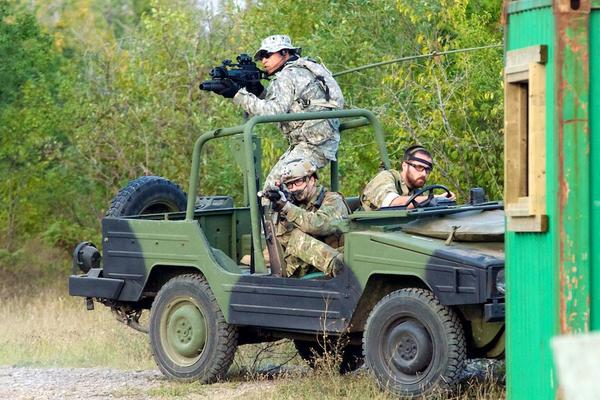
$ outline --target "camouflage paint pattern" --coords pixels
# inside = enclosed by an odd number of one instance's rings
[[[386,197],[391,194],[395,194],[404,196],[411,195],[413,191],[408,188],[404,181],[403,181],[399,171],[393,170],[383,170],[378,173],[365,187],[360,197],[361,204],[364,210],[369,210],[373,211],[383,207],[383,203]]]
[[[402,232],[400,225],[416,218],[418,214],[402,210],[354,213],[337,226],[316,220],[299,207],[290,207],[285,217],[294,224],[321,225],[324,231],[343,232],[345,267],[340,275],[328,280],[278,278],[271,276],[263,264],[258,202],[252,201],[245,207],[195,211],[191,194],[186,212],[150,216],[103,219],[103,244],[104,275],[100,278],[71,276],[70,294],[86,297],[96,297],[93,293],[103,280],[124,281],[123,287],[108,304],[136,304],[143,308],[149,308],[156,293],[170,276],[187,273],[201,273],[208,283],[227,322],[239,325],[263,326],[268,329],[294,329],[304,332],[361,332],[370,309],[382,296],[407,284],[428,288],[446,304],[461,308],[469,304],[476,305],[476,310],[464,314],[477,329],[476,347],[484,351],[492,344],[494,355],[502,355],[503,338],[499,339],[504,323],[486,323],[482,305],[494,300],[503,302],[503,296],[493,293],[494,272],[503,267],[502,243],[457,243],[447,246],[442,239],[420,237]],[[252,118],[243,126],[213,130],[202,135],[195,145],[188,193],[197,193],[201,150],[207,140],[244,133],[244,176],[251,201],[256,193],[256,162],[253,153],[252,129],[256,124],[303,118],[364,117],[375,127],[375,135],[385,167],[390,168],[381,127],[374,115],[364,109],[320,113],[292,114]],[[250,251],[250,241],[253,245],[256,273],[249,274],[238,266],[241,257]],[[80,280],[90,280],[94,285],[81,287],[86,293],[71,291]],[[451,261],[452,253],[460,260],[463,254],[472,254],[471,260]],[[365,126],[365,121],[349,121],[348,127]],[[332,192],[333,203],[342,197]],[[268,323],[260,322],[265,315],[270,318]],[[331,182],[337,186],[337,176]]]

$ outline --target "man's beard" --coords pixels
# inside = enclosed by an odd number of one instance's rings
[[[422,187],[425,185],[426,181],[424,178],[418,178],[416,179],[411,179],[408,186],[413,189],[417,189]]]

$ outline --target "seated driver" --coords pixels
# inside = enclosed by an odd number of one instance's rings
[[[429,151],[420,145],[414,145],[407,148],[404,153],[400,171],[392,170],[384,170],[380,172],[367,184],[360,197],[361,203],[364,210],[377,210],[383,207],[404,206],[408,208],[414,208],[414,203],[406,204],[408,200],[416,190],[425,186],[427,179],[433,168],[433,162],[432,157]],[[455,194],[451,192],[448,194],[443,194],[435,195],[435,197],[444,197],[451,201],[455,200]],[[416,197],[414,201],[418,203],[425,201],[428,197],[425,195]]]
[[[301,277],[315,269],[321,271],[328,276],[335,276],[343,266],[342,254],[338,250],[342,245],[342,236],[337,224],[349,215],[349,210],[341,194],[329,191],[318,183],[317,167],[309,161],[297,159],[292,161],[285,166],[281,176],[282,182],[287,189],[286,194],[278,188],[271,186],[265,190],[265,196],[271,200],[273,210],[279,213],[277,223],[275,227],[276,236],[284,251],[287,277]]]

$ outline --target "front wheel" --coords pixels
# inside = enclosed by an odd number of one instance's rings
[[[154,358],[161,371],[169,378],[185,381],[199,380],[205,383],[210,383],[225,375],[231,364],[237,347],[237,332],[235,327],[226,323],[224,317],[208,284],[202,276],[190,274],[173,278],[163,286],[156,297],[152,306],[150,318],[150,342]]]
[[[421,289],[402,289],[391,293],[383,298],[373,309],[368,318],[363,339],[363,348],[366,366],[375,376],[380,386],[400,395],[426,395],[437,388],[444,389],[456,384],[465,365],[466,352],[464,332],[458,317],[451,309],[443,305],[439,301],[430,291]]]

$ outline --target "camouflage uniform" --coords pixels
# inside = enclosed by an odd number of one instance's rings
[[[399,196],[408,196],[413,194],[414,190],[409,188],[402,179],[400,172],[395,170],[384,170],[380,172],[367,184],[360,197],[361,203],[364,210],[372,211],[389,205],[393,199]]]
[[[274,75],[263,99],[257,97],[244,88],[240,89],[233,99],[234,103],[240,105],[249,115],[268,115],[341,109],[345,103],[341,90],[329,71],[323,66],[306,58],[297,58],[287,62],[281,70]],[[291,121],[278,123],[289,143],[289,147],[272,169],[265,181],[265,187],[273,184],[275,180],[279,180],[283,169],[289,161],[300,158],[310,161],[319,168],[325,167],[330,161],[335,159],[339,143],[339,120],[335,119],[325,120]]]
[[[325,187],[317,186],[315,193],[307,203],[296,205],[289,203],[280,211],[279,220],[276,226],[276,235],[284,250],[287,276],[303,276],[313,267],[327,274],[331,273],[330,268],[332,260],[341,253],[337,250],[343,245],[341,233],[336,224],[349,214],[348,208],[343,198],[339,193],[326,191]]]

